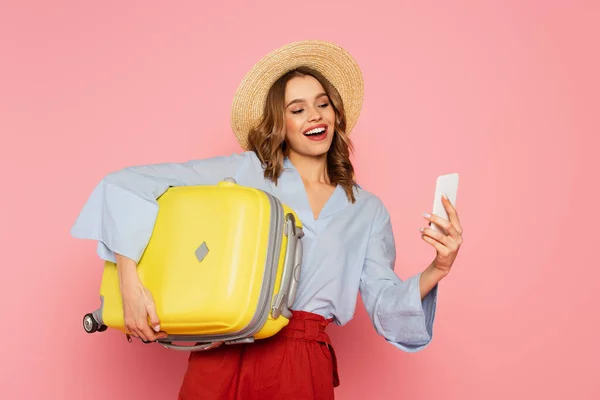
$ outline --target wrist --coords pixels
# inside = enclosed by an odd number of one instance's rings
[[[116,256],[117,264],[117,271],[118,271],[120,287],[122,292],[129,292],[132,290],[141,286],[141,281],[137,272],[137,266],[134,260],[127,258],[123,256],[118,255]]]
[[[442,269],[438,268],[435,263],[436,262],[432,262],[426,269],[426,274],[430,280],[436,283],[440,281],[448,275],[449,271]]]

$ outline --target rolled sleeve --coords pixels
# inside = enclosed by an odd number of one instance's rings
[[[399,278],[394,271],[396,255],[394,237],[388,212],[382,204],[376,215],[368,246],[360,284],[360,293],[369,316],[377,332],[397,348],[407,352],[416,352],[426,347],[432,341],[438,290],[437,284],[421,301],[419,281],[420,273],[404,281]]]

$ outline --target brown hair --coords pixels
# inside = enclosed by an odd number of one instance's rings
[[[264,167],[264,176],[277,184],[277,180],[283,169],[283,161],[288,147],[285,138],[285,126],[284,103],[286,85],[288,81],[297,76],[312,76],[320,82],[330,100],[336,116],[332,143],[327,155],[327,172],[331,183],[340,185],[345,191],[347,196],[351,202],[356,202],[353,189],[356,184],[354,177],[354,169],[350,159],[350,154],[353,149],[351,141],[345,132],[346,126],[346,119],[342,99],[338,92],[321,73],[309,67],[299,67],[283,75],[273,84],[268,93],[262,117],[257,126],[249,132],[248,140],[250,150],[254,151]]]

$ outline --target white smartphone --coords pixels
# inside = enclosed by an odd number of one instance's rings
[[[436,183],[432,214],[448,220],[449,218],[445,208],[442,202],[442,195],[446,194],[452,205],[455,206],[456,204],[457,193],[459,181],[459,173],[452,173],[438,176]],[[434,223],[430,223],[430,227],[435,230],[446,234],[445,230]]]

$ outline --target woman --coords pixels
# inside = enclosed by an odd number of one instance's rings
[[[395,246],[388,211],[379,199],[356,185],[350,158],[351,143],[348,135],[357,120],[362,102],[363,83],[359,68],[347,52],[335,45],[319,41],[304,41],[285,46],[264,57],[247,75],[235,95],[232,114],[232,126],[244,150],[241,154],[175,163],[130,167],[107,175],[94,190],[72,230],[74,237],[98,240],[98,253],[105,260],[116,261],[120,276],[126,326],[134,336],[151,341],[164,337],[151,294],[141,283],[135,269],[152,232],[158,207],[156,199],[171,186],[213,184],[231,175],[241,185],[255,187],[272,193],[298,213],[303,224],[303,266],[291,323],[274,337],[249,344],[225,346],[206,352],[192,352],[179,395],[181,399],[331,399],[339,382],[334,353],[325,329],[328,323],[346,324],[352,317],[359,292],[375,328],[394,347],[411,352],[421,350],[431,341],[438,282],[448,274],[460,247],[462,230],[456,211],[447,199],[443,199],[450,221],[425,214],[426,220],[446,228],[447,236],[425,226],[421,237],[438,251],[434,261],[420,273],[402,282],[394,272]]]

